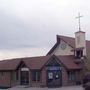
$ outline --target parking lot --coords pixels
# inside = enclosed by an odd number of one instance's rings
[[[6,90],[85,90],[81,87],[83,86],[70,86],[58,88],[40,88],[36,87],[38,88],[34,87],[26,87],[22,86],[19,86],[11,88],[7,89],[3,89]],[[2,90],[1,88],[0,90]]]

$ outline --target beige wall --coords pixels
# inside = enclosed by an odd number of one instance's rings
[[[72,47],[62,40],[61,40],[59,45],[58,46],[54,51],[52,54],[59,55],[74,55],[74,52],[72,50],[74,49]],[[66,44],[66,49],[64,50],[61,48],[61,44],[64,43]]]
[[[85,37],[85,33],[81,32],[76,32],[75,35],[75,44],[76,48],[79,48],[84,47],[83,54],[85,57],[86,55],[86,42]]]

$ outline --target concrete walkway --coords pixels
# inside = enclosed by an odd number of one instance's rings
[[[15,87],[8,89],[4,89],[7,90],[85,90],[81,87],[83,86],[70,86],[58,88],[40,88],[36,87],[38,88],[34,87],[35,88],[31,87],[25,87],[17,86],[19,87]]]

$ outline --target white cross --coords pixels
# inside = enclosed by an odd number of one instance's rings
[[[75,18],[78,18],[79,22],[79,32],[81,29],[80,22],[80,18],[84,16],[79,15],[81,14],[79,13],[78,12],[78,17]]]

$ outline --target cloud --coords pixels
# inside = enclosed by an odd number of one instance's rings
[[[22,43],[27,39],[29,38],[27,36],[28,30],[27,26],[22,22],[24,21],[22,21],[18,18],[12,16],[8,16],[7,14],[0,12],[0,41],[1,45],[0,43],[0,48],[12,48],[13,46],[13,48],[17,47],[20,43]]]
[[[46,55],[48,51],[49,47],[41,47],[39,48],[23,48],[15,49],[5,50],[7,49],[3,50],[0,50],[0,60],[7,59],[17,58],[26,57],[40,56]]]
[[[79,10],[84,17],[81,20],[81,24],[82,30],[87,32],[87,38],[90,38],[90,34],[89,36],[90,30],[89,31],[90,25],[89,26],[90,21],[90,9],[89,5],[90,1],[88,0],[87,1],[83,0],[61,0],[0,0],[0,50],[3,55],[1,54],[3,56],[12,56],[12,54],[18,56],[24,56],[24,52],[24,48],[29,48],[27,49],[36,48],[40,48],[36,50],[35,50],[33,54],[34,55],[38,54],[39,50],[39,49],[43,52],[39,52],[42,53],[45,51],[40,49],[42,48],[40,47],[52,47],[56,41],[56,34],[58,34],[72,36],[74,37],[74,32],[77,31],[78,31],[78,21],[74,18],[78,15]],[[29,51],[25,51],[26,52],[28,52],[27,54],[28,56]],[[21,53],[22,51],[22,54],[18,54]],[[2,51],[5,50],[4,52]],[[6,53],[8,52],[9,54]],[[37,54],[34,54],[35,53]]]
[[[0,44],[1,42],[0,47],[0,49],[11,49],[15,48],[28,47],[40,47],[40,46],[42,47],[48,45],[52,45],[48,42],[52,42],[50,40],[52,37],[55,41],[55,38],[51,36],[53,36],[52,33],[54,29],[53,30],[52,25],[46,26],[49,24],[45,24],[45,22],[40,23],[42,22],[37,23],[37,21],[35,22],[36,21],[31,22],[35,24],[34,25],[32,24],[28,25],[22,20],[16,17],[8,15],[2,12],[0,12],[0,21],[1,19],[0,24]],[[52,27],[52,31],[48,31],[51,29]]]

